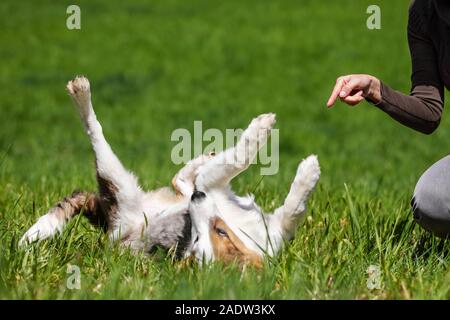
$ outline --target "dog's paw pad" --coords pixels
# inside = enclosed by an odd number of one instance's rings
[[[84,95],[90,92],[90,86],[89,82],[87,78],[83,76],[78,76],[74,79],[70,81],[69,81],[66,87],[70,95],[75,96],[73,97]]]

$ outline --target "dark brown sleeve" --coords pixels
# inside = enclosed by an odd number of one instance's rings
[[[439,72],[437,57],[434,47],[431,40],[428,35],[427,24],[419,11],[413,3],[409,13],[408,30],[408,42],[410,50],[412,63],[412,73],[411,77],[412,85],[412,89],[409,96],[393,90],[383,82],[381,84],[381,90],[382,100],[377,106],[382,110],[389,114],[394,119],[407,126],[423,133],[430,134],[438,127],[443,109],[444,101],[444,87]]]
[[[430,134],[438,127],[443,109],[443,99],[439,91],[436,87],[429,85],[419,85],[414,88],[409,96],[394,90],[381,81],[381,87],[382,101],[376,106],[387,113],[393,118],[403,124],[422,133]]]

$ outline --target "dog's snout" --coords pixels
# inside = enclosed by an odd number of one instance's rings
[[[206,195],[204,192],[200,191],[194,191],[194,192],[191,197],[191,201],[198,201],[203,199],[207,196]]]

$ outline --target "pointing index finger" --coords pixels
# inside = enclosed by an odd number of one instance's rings
[[[330,108],[333,106],[342,88],[346,83],[347,82],[345,78],[343,77],[339,77],[341,78],[338,78],[331,94],[327,102],[327,107]]]

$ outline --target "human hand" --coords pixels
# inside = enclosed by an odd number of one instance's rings
[[[381,85],[380,80],[370,75],[362,74],[355,74],[353,75],[347,75],[337,78],[336,83],[329,99],[328,100],[327,105],[330,109],[334,104],[338,97],[345,103],[351,106],[353,106],[359,103],[366,98],[375,103],[381,102],[381,91],[380,89]]]

